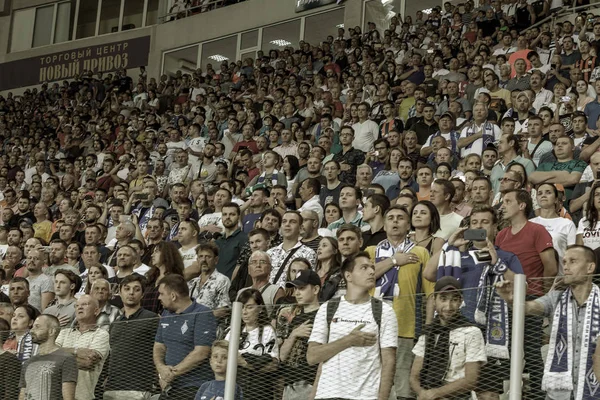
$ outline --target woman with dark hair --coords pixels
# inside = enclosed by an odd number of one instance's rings
[[[594,250],[600,247],[600,219],[599,215],[600,205],[600,183],[597,183],[592,186],[589,198],[586,204],[586,210],[583,218],[579,222],[577,231],[576,244],[580,245],[584,245]]]
[[[40,314],[38,310],[29,304],[25,304],[16,308],[11,319],[11,332],[8,338],[4,343],[2,347],[3,350],[8,351],[16,355],[18,359],[22,362],[37,354],[38,346],[32,342],[30,330],[35,320]]]
[[[166,275],[175,274],[183,276],[184,266],[182,258],[176,246],[170,242],[162,241],[156,244],[152,253],[151,264],[150,270],[146,273],[147,285],[142,302],[142,307],[159,315],[163,309],[162,304],[158,298],[158,284]]]
[[[284,158],[283,163],[283,170],[286,176],[287,182],[287,197],[286,202],[293,202],[294,197],[293,188],[296,183],[298,173],[300,169],[299,161],[297,157],[292,155],[289,155]]]
[[[91,294],[91,288],[94,282],[98,279],[102,279],[109,280],[109,275],[106,267],[100,264],[96,264],[98,265],[93,265],[89,267],[87,275],[84,279],[84,283],[82,284],[83,292],[80,289],[80,292],[76,294],[77,298],[84,294]]]
[[[257,400],[269,399],[273,398],[273,391],[274,373],[278,366],[278,357],[279,349],[276,334],[269,320],[267,310],[259,290],[250,288],[241,292],[237,300],[243,304],[242,315],[242,322],[238,361],[238,381],[243,390],[244,399]],[[230,341],[230,331],[224,339]]]
[[[342,217],[342,213],[341,209],[338,204],[334,203],[328,203],[324,209],[324,216],[321,228],[326,228],[332,223],[338,220]]]
[[[317,251],[317,260],[316,271],[320,278],[322,283],[321,290],[319,294],[319,300],[323,302],[335,297],[339,297],[345,294],[346,286],[341,271],[342,259],[337,240],[332,237],[323,237],[319,243]]]
[[[410,238],[415,244],[417,246],[423,247],[432,255],[443,246],[444,242],[443,238],[434,237],[434,235],[440,228],[440,217],[436,207],[430,201],[424,200],[418,202],[414,207],[412,211],[411,222],[412,229],[414,233],[410,234]]]

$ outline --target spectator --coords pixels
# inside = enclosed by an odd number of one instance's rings
[[[189,296],[189,289],[183,277],[171,273],[160,280],[159,285],[159,298],[164,308],[160,321],[170,321],[167,323],[159,324],[155,340],[153,354],[154,364],[158,373],[160,386],[163,394],[169,386],[169,397],[185,399],[193,399],[200,386],[213,378],[208,365],[210,346],[216,336],[216,324],[214,316],[207,307],[193,301]]]
[[[575,324],[567,327],[565,332],[559,333],[558,327],[567,317],[569,310],[575,307],[581,308],[584,303],[591,300],[592,304],[586,304],[586,309],[598,303],[600,294],[597,286],[593,284],[591,275],[596,270],[596,258],[594,252],[588,247],[578,245],[568,248],[564,256],[566,273],[563,283],[565,290],[555,290],[538,299],[527,301],[525,305],[525,314],[552,318],[549,351],[540,388],[552,397],[569,396],[576,392],[583,393],[584,397],[588,390],[573,369],[557,369],[558,361],[558,341],[567,346],[569,357],[573,358],[567,362],[580,365],[589,370],[587,364],[580,364],[581,357],[588,359],[593,356],[589,354],[590,348],[594,345],[595,339],[585,333],[597,317],[592,313],[588,317]],[[497,284],[498,292],[508,304],[512,304],[512,286],[510,281],[506,281]],[[594,384],[592,389],[598,385]]]
[[[316,253],[300,241],[300,231],[303,221],[301,214],[296,211],[288,211],[283,215],[281,229],[283,238],[283,242],[278,246],[266,251],[272,263],[272,269],[269,281],[276,286],[282,286],[285,282],[285,275],[293,257],[303,257],[309,260],[314,268],[316,264]]]
[[[29,283],[29,303],[37,309],[43,312],[53,300],[55,296],[52,278],[42,272],[43,267],[45,264],[46,254],[39,250],[30,250],[27,259],[27,267],[28,275],[27,279]]]
[[[433,284],[425,280],[421,275],[421,266],[426,265],[430,256],[424,248],[416,246],[408,237],[411,224],[411,216],[408,210],[402,206],[396,205],[388,209],[384,215],[384,226],[386,238],[379,243],[374,250],[375,268],[375,274],[378,279],[375,290],[375,295],[387,301],[391,300],[393,309],[396,314],[398,325],[397,329],[398,335],[396,361],[396,373],[394,379],[394,388],[397,397],[411,397],[410,385],[408,380],[410,367],[412,360],[411,353],[414,337],[419,334],[424,317],[424,310],[423,305],[427,298],[433,291]]]
[[[82,285],[82,281],[80,277],[67,270],[59,270],[55,273],[54,282],[54,292],[56,297],[54,303],[43,311],[43,314],[51,315],[57,318],[61,327],[70,326],[75,318],[75,304],[76,302],[75,293],[78,293]]]
[[[29,300],[30,295],[30,291],[29,282],[26,278],[16,277],[10,280],[9,289],[9,298],[12,305],[15,308],[20,306],[27,305]]]
[[[280,371],[285,380],[283,399],[308,398],[312,391],[312,384],[315,380],[317,370],[315,366],[309,366],[306,361],[306,353],[308,349],[308,339],[311,333],[314,319],[319,308],[319,295],[321,284],[319,276],[313,270],[306,270],[299,273],[295,279],[286,283],[286,288],[293,288],[295,297],[298,305],[293,307],[288,329],[290,333],[281,346],[279,355],[281,362]]]
[[[549,284],[539,279],[544,277],[551,278],[557,274],[558,269],[551,237],[543,226],[528,221],[528,216],[532,208],[530,195],[525,190],[511,190],[505,193],[502,205],[503,217],[511,222],[511,227],[504,228],[497,236],[495,243],[500,249],[514,253],[520,260],[525,274],[530,283],[527,291],[528,299],[534,299],[542,296],[545,292],[543,283]],[[541,364],[539,349],[541,345],[539,336],[526,336],[525,341],[525,358],[528,365],[532,366]],[[529,330],[541,330],[541,318],[527,317],[525,324]],[[541,376],[532,369],[530,371],[534,393],[538,391],[541,386]]]
[[[120,285],[120,294],[123,301],[123,314],[118,317],[110,327],[110,340],[111,356],[108,362],[108,372],[104,395],[104,399],[109,400],[131,399],[135,396],[148,396],[152,390],[156,377],[152,362],[153,343],[159,321],[158,315],[141,307],[145,289],[145,279],[138,275],[131,275],[123,279]],[[136,379],[128,379],[123,368],[131,368],[137,370]]]
[[[248,239],[247,235],[239,229],[240,215],[240,208],[237,204],[229,202],[223,205],[223,223],[225,231],[223,236],[215,241],[221,255],[218,259],[216,267],[217,271],[224,275],[230,280],[236,267],[236,261],[240,254],[243,245]]]
[[[369,290],[373,288],[375,281],[375,268],[367,253],[358,253],[357,255],[345,260],[342,269],[348,287],[347,292],[339,301],[331,300],[320,308],[315,318],[308,345],[307,358],[308,365],[315,365],[322,362],[320,377],[317,386],[316,399],[324,399],[333,396],[345,397],[376,398],[387,399],[390,393],[394,377],[397,340],[397,323],[392,309],[388,304],[372,299],[369,295]],[[342,318],[347,321],[356,321],[347,326],[336,321]],[[346,373],[340,374],[339,365],[345,365]],[[353,368],[361,373],[350,373]],[[360,358],[354,353],[361,353]]]
[[[375,246],[385,238],[384,223],[383,217],[387,210],[390,206],[390,202],[387,197],[381,194],[373,194],[367,198],[363,211],[363,220],[369,224],[370,229],[367,231],[362,233],[362,242],[361,251],[370,246]]]
[[[496,225],[498,221],[495,211],[488,206],[478,206],[473,209],[469,222],[469,229],[484,229],[486,233],[486,241],[474,241],[471,246],[463,237],[466,228],[462,228],[453,233],[444,252],[446,256],[446,263],[438,263],[442,249],[431,256],[423,276],[430,281],[441,280],[444,275],[460,279],[464,305],[461,309],[461,313],[469,322],[486,327],[486,331],[491,333],[492,325],[501,327],[502,332],[508,332],[509,316],[508,304],[498,298],[494,285],[503,279],[513,280],[514,275],[523,273],[521,263],[515,254],[501,250],[493,245],[496,234]],[[503,392],[503,381],[510,379],[510,366],[509,362],[510,348],[510,338],[506,335],[496,335],[486,334],[484,338],[488,363],[482,367],[477,389],[477,393],[483,396],[497,396]],[[459,260],[451,255],[456,251],[460,251],[460,261],[456,265],[448,260]],[[490,309],[489,304],[500,304],[496,309]],[[482,292],[484,297],[479,297]]]
[[[38,398],[46,396],[50,398],[75,399],[78,380],[78,365],[75,356],[66,349],[61,349],[57,344],[57,338],[61,330],[59,322],[56,317],[48,315],[41,315],[35,321],[31,330],[32,341],[38,346],[38,355],[33,356],[23,364],[19,385],[21,389],[20,398]]]
[[[121,314],[120,308],[110,303],[112,302],[122,306],[122,301],[120,296],[111,298],[111,285],[107,280],[99,278],[92,284],[90,292],[91,295],[98,304],[99,310],[96,319],[96,325],[108,331],[110,326]],[[112,285],[117,288],[119,284],[116,283]],[[136,274],[131,274],[127,276],[138,275]]]
[[[355,138],[355,131],[353,127],[347,126],[341,127],[340,136],[340,143],[342,146],[342,151],[336,154],[332,159],[340,164],[341,172],[339,177],[342,182],[352,185],[356,184],[356,170],[359,165],[363,164],[365,160],[365,156],[362,150],[353,147],[353,142]]]
[[[160,241],[154,248],[152,255],[151,268],[146,275],[146,282],[144,295],[142,301],[142,308],[155,313],[162,312],[162,304],[159,300],[159,295],[158,291],[159,283],[165,276],[172,274],[183,276],[184,272],[184,265],[180,254],[176,247],[173,243],[165,242]]]
[[[362,192],[358,187],[347,184],[345,184],[340,191],[340,199],[339,206],[342,211],[342,217],[338,220],[329,224],[328,229],[335,234],[339,227],[345,224],[351,224],[361,228],[369,226],[363,220],[362,213],[358,212],[359,207],[362,202]]]
[[[69,270],[78,275],[80,274],[79,269],[65,263],[66,257],[66,252],[68,245],[64,240],[60,239],[55,239],[50,242],[49,265],[44,271],[46,275],[52,278],[57,270],[62,269]]]
[[[316,253],[322,236],[320,234],[320,228],[319,230],[320,223],[318,214],[314,211],[310,210],[305,210],[301,211],[302,220],[303,220],[301,231],[302,238],[301,243],[308,247]],[[327,230],[322,230],[327,232]]]
[[[243,304],[242,332],[238,361],[239,373],[238,378],[242,389],[246,394],[243,398],[252,399],[258,399],[264,396],[272,397],[273,385],[272,373],[278,368],[279,348],[275,331],[268,321],[267,311],[260,292],[255,289],[248,289],[239,294],[238,301]],[[229,332],[224,340],[231,340]]]
[[[201,386],[196,394],[195,399],[211,399],[225,396],[225,381],[227,366],[228,348],[229,345],[228,341],[222,340],[217,340],[212,344],[211,351],[210,365],[215,377],[213,381],[206,382]],[[243,393],[240,387],[236,384],[234,400],[241,400],[243,396]]]
[[[479,328],[472,326],[460,313],[460,306],[462,302],[461,287],[457,279],[453,277],[445,277],[436,282],[434,297],[437,316],[431,324],[427,326],[427,332],[421,336],[413,351],[415,358],[410,375],[411,386],[420,398],[436,398],[465,396],[476,386],[480,373],[481,366],[487,362],[483,337]],[[449,350],[454,343],[463,343],[456,347],[461,354]]]
[[[200,276],[189,281],[188,285],[190,289],[190,297],[198,303],[203,305],[212,310],[216,318],[223,318],[228,314],[231,303],[228,295],[231,283],[229,279],[215,269],[219,256],[219,249],[214,243],[206,243],[197,246],[198,264],[201,271]]]
[[[96,317],[100,310],[97,300],[88,295],[84,295],[77,300],[75,325],[73,329],[67,329],[61,330],[56,340],[56,344],[64,349],[64,351],[75,356],[77,362],[78,374],[75,398],[80,399],[94,399],[94,390],[100,376],[101,371],[109,352],[109,335],[107,330],[97,328]]]
[[[37,354],[38,346],[32,340],[30,330],[34,322],[39,315],[39,311],[29,304],[25,304],[15,307],[10,326],[11,332],[8,338],[4,340],[2,349],[5,351],[9,351],[16,355],[19,361],[23,362]]]

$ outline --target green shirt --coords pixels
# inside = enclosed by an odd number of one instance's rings
[[[581,160],[570,160],[565,162],[554,161],[556,162],[544,163],[539,165],[536,171],[547,172],[555,171],[559,171],[578,172],[583,173],[588,164]],[[568,202],[571,198],[575,185],[569,186],[563,185],[565,189],[565,200],[564,205],[567,206]],[[559,181],[554,183],[560,183]]]

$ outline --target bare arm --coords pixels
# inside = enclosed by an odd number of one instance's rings
[[[577,234],[576,237],[576,244],[579,245],[584,245],[583,238],[582,239],[582,234]]]
[[[581,209],[586,202],[588,201],[590,196],[591,190],[586,189],[586,192],[581,196],[576,199],[572,199],[569,204],[569,211],[572,213],[577,211]]]
[[[581,178],[582,173],[574,171],[573,172],[563,171],[537,171],[532,173],[529,177],[531,184],[538,184],[546,182],[553,183],[560,183],[566,186],[573,186],[577,184]]]
[[[55,296],[55,293],[51,292],[45,292],[41,294],[41,303],[42,311],[46,309],[50,303],[54,300]]]
[[[459,149],[460,148],[464,148],[473,143],[477,140],[483,137],[483,132],[481,131],[469,136],[459,139],[457,144]]]
[[[589,163],[589,161],[591,157],[600,147],[600,137],[598,137],[593,143],[587,146],[583,149],[582,150],[580,154],[580,159],[584,161]]]
[[[540,257],[542,261],[544,268],[544,278],[552,278],[556,276],[558,272],[558,268],[554,248],[549,248],[540,253]],[[553,283],[553,280],[549,279],[544,280],[545,293],[549,290]]]
[[[420,384],[420,375],[423,365],[423,357],[418,357],[417,355],[414,359],[411,370],[410,377],[410,385],[413,391],[418,395],[420,395],[420,392],[423,390]]]
[[[62,385],[62,394],[63,400],[75,400],[75,396],[76,384],[75,382],[63,382]]]
[[[396,367],[396,348],[382,348],[380,352],[382,366],[380,383],[378,395],[378,400],[387,400],[389,397],[391,388],[393,384]]]
[[[19,400],[25,400],[25,394],[26,388],[22,388],[20,391],[19,396]]]
[[[474,389],[478,379],[481,365],[481,362],[467,362],[465,365],[465,377],[435,389],[430,389],[436,394],[431,398],[444,398],[463,393],[466,393]]]
[[[506,280],[496,284],[496,290],[499,295],[505,300],[508,306],[512,308],[513,304],[513,285],[512,281]],[[544,308],[542,304],[534,300],[535,301],[525,301],[525,314],[529,315],[544,316]]]

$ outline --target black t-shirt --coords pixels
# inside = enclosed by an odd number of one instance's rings
[[[286,385],[301,381],[313,382],[316,376],[318,365],[310,366],[307,362],[306,357],[308,346],[308,338],[298,338],[294,343],[286,361],[281,363],[282,372],[281,376],[284,377]],[[288,338],[290,333],[299,326],[308,321],[312,324],[316,316],[318,309],[308,313],[301,313],[295,316],[289,325],[288,334]]]

